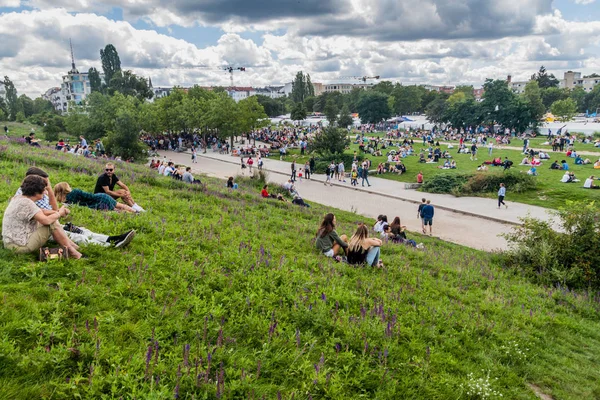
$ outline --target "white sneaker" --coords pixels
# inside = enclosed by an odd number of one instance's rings
[[[136,203],[131,207],[137,212],[146,212],[146,210],[144,209]]]

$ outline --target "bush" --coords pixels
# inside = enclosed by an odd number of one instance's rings
[[[23,123],[25,120],[25,114],[21,111],[19,111],[16,115],[15,120],[20,123]]]
[[[500,183],[504,183],[507,189],[513,192],[520,193],[536,189],[537,185],[536,179],[532,176],[526,174],[513,172],[505,173],[487,173],[465,174],[439,174],[426,181],[422,187],[424,191],[432,193],[450,193],[457,196],[470,194],[489,193],[493,193],[498,190]]]
[[[600,243],[600,210],[593,204],[578,203],[568,202],[568,208],[555,212],[558,219],[559,231],[554,230],[550,223],[531,218],[523,219],[524,224],[514,229],[512,233],[504,235],[512,248],[503,254],[504,259],[508,266],[519,269],[527,275],[545,284],[568,286],[574,288],[600,288],[600,254],[598,250]]]
[[[315,171],[310,171],[313,173],[325,173],[327,167],[334,161],[338,164],[343,160],[346,172],[350,171],[354,158],[353,154],[347,154],[339,154],[315,159]],[[357,156],[358,161],[362,161],[363,157],[359,153]]]

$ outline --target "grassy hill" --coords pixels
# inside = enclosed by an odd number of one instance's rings
[[[382,247],[385,269],[362,268],[330,262],[313,249],[313,236],[323,214],[331,210],[318,205],[308,209],[260,198],[253,182],[241,182],[241,189],[229,192],[221,181],[204,178],[206,187],[190,187],[159,176],[143,167],[120,164],[115,173],[132,188],[135,199],[149,211],[141,215],[122,215],[72,207],[71,222],[108,234],[136,228],[139,236],[123,251],[90,246],[82,250],[89,258],[78,261],[39,263],[31,256],[17,256],[1,248],[0,252],[0,399],[53,398],[311,399],[467,399],[484,398],[535,399],[530,383],[557,399],[600,398],[600,304],[598,295],[538,286],[502,267],[497,256],[427,238],[415,237],[426,244],[425,252],[389,243]],[[35,164],[49,171],[53,184],[65,180],[75,187],[91,190],[103,164],[61,153],[0,142],[0,212],[14,193],[29,165]],[[362,217],[336,210],[338,232],[350,234]]]

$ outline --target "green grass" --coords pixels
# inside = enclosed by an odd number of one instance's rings
[[[584,165],[574,165],[574,159],[561,155],[551,155],[553,159],[543,161],[542,165],[537,168],[538,176],[536,177],[538,184],[538,189],[532,192],[518,193],[507,193],[507,200],[550,208],[557,209],[565,206],[567,200],[582,201],[600,201],[600,192],[583,188],[583,182],[591,175],[600,176],[600,170],[594,170],[592,164]],[[512,170],[526,173],[530,167],[518,165],[524,157],[519,150],[494,149],[492,156],[488,156],[488,148],[480,148],[477,161],[471,161],[469,154],[457,154],[457,145],[452,149],[448,150],[457,163],[458,168],[454,170],[445,170],[436,168],[442,165],[443,161],[437,164],[424,164],[418,162],[418,152],[424,148],[421,141],[415,141],[414,148],[417,152],[417,156],[410,156],[403,159],[407,172],[401,175],[388,173],[380,175],[372,173],[371,176],[402,182],[416,182],[416,174],[422,170],[425,180],[439,174],[475,173],[477,168],[482,162],[500,156],[503,160],[506,156],[515,163]],[[560,182],[564,172],[559,170],[549,170],[550,165],[555,159],[559,161],[566,159],[570,166],[570,171],[574,172],[577,178],[582,181],[578,183],[566,184]],[[293,149],[282,159],[287,162],[296,159],[297,164],[304,164],[309,158],[309,154],[301,157],[298,149]],[[378,164],[387,162],[387,156],[377,157],[367,156],[372,162],[371,170],[376,170]],[[489,167],[489,171],[483,173],[503,173],[501,167]],[[359,150],[357,144],[351,144],[347,154],[351,154]],[[496,193],[481,194],[482,197],[496,198]],[[447,145],[440,146],[442,151],[447,150]],[[385,156],[387,149],[382,151]],[[587,156],[593,161],[594,157]],[[347,171],[350,166],[346,166]]]
[[[203,178],[207,187],[190,187],[159,176],[141,166],[120,164],[116,172],[131,188],[136,200],[149,211],[139,216],[102,213],[74,206],[70,221],[103,233],[119,233],[132,228],[139,232],[133,243],[123,251],[88,246],[82,250],[89,258],[78,261],[39,263],[31,256],[18,256],[0,249],[0,399],[61,398],[173,398],[178,387],[180,398],[231,399],[292,399],[471,399],[483,397],[468,394],[468,387],[489,375],[491,388],[505,399],[536,399],[526,385],[531,382],[556,399],[600,398],[600,303],[597,295],[537,286],[511,271],[503,269],[498,256],[415,235],[414,239],[425,243],[426,251],[385,243],[381,251],[387,267],[380,270],[333,263],[317,253],[311,240],[323,214],[331,210],[316,204],[309,209],[260,198],[256,182],[241,182],[240,190],[229,192],[222,181]],[[0,197],[10,199],[29,165],[35,164],[49,171],[53,182],[69,181],[72,186],[91,190],[101,163],[48,150],[0,143]],[[355,214],[335,210],[339,233],[351,234],[359,220],[372,223]]]
[[[0,127],[2,135],[4,135],[4,126],[7,126],[9,130],[8,135],[10,137],[20,138],[24,136],[28,136],[33,128],[37,138],[43,141],[40,144],[45,145],[55,144],[55,142],[50,143],[45,140],[45,135],[43,131],[43,127],[26,121],[22,123],[14,122],[2,121],[0,123]],[[79,139],[72,135],[70,135],[65,132],[59,133],[59,137],[65,140],[69,139],[71,143],[78,143]]]

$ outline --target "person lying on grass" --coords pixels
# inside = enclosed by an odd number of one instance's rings
[[[342,261],[339,256],[340,250],[342,250],[345,255],[348,249],[347,236],[343,235],[339,236],[335,230],[336,220],[334,214],[328,212],[324,217],[316,234],[316,247],[324,256],[334,258],[338,261]]]
[[[348,263],[354,265],[367,263],[366,264],[373,267],[383,267],[383,262],[379,259],[380,253],[380,247],[382,243],[381,239],[368,237],[368,228],[362,223],[360,223],[354,235],[353,235],[348,243],[347,258]]]
[[[64,182],[59,182],[54,187],[54,192],[58,202],[69,204],[75,204],[97,210],[113,211],[114,210],[134,213],[137,211],[125,204],[119,203],[114,199],[108,195],[103,193],[98,193],[94,194],[78,189],[72,189],[68,183]]]
[[[2,235],[5,248],[14,250],[18,254],[32,253],[37,251],[46,244],[51,237],[60,245],[66,247],[70,257],[78,260],[82,255],[78,250],[79,246],[68,238],[58,220],[69,214],[69,210],[63,207],[56,212],[47,214],[34,203],[43,198],[46,192],[46,181],[41,176],[31,175],[26,177],[21,185],[22,195],[14,196],[5,211],[2,226]]]

